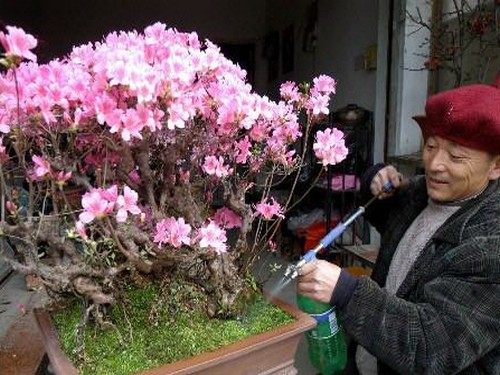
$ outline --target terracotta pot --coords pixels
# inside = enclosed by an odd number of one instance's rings
[[[296,350],[303,333],[313,328],[316,324],[314,319],[294,307],[279,300],[274,300],[273,303],[294,316],[296,320],[291,323],[257,335],[249,337],[243,340],[211,352],[205,353],[156,368],[141,372],[136,375],[162,375],[167,374],[184,375],[188,374],[219,375],[255,375],[260,374],[273,375],[292,375],[297,373],[294,364]],[[39,309],[34,311],[48,357],[56,375],[69,375],[78,374],[77,370],[65,355],[60,348],[55,328],[48,311],[43,309]]]

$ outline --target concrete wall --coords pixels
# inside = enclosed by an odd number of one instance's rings
[[[354,103],[373,111],[375,107],[375,94],[376,70],[364,70],[363,65],[363,55],[367,48],[377,44],[378,8],[378,1],[350,0],[319,0],[317,4],[317,27],[315,31],[316,42],[315,48],[308,51],[304,51],[304,35],[308,32],[309,8],[314,1],[286,0],[276,0],[269,3],[266,14],[268,30],[282,33],[288,25],[293,24],[295,36],[295,68],[293,72],[282,74],[274,81],[270,82],[270,91],[277,90],[279,83],[285,80],[308,81],[320,74],[329,74],[338,80],[338,91],[333,102],[333,109],[338,109],[350,103]]]
[[[83,1],[53,0],[0,0],[0,17],[3,23],[9,24],[14,22],[26,27],[40,37],[42,45],[47,54],[58,55],[68,52],[72,45],[99,39],[112,30],[122,30],[141,29],[145,26],[159,21],[183,31],[196,31],[201,37],[220,42],[246,42],[255,41],[262,36],[264,25],[265,0],[214,0],[208,1],[186,0],[87,0]]]
[[[407,11],[413,11],[418,4],[424,17],[430,17],[430,5],[424,6],[422,0],[396,0],[394,6],[393,37],[390,90],[390,104],[387,149],[388,156],[395,156],[415,153],[421,150],[421,133],[417,124],[412,120],[413,116],[423,113],[427,96],[428,76],[428,71],[422,69],[427,53],[421,46],[424,39],[429,37],[428,31],[417,27],[407,16]]]
[[[332,100],[331,111],[336,110],[349,104],[354,103],[374,112],[374,161],[384,160],[384,149],[386,125],[386,83],[388,71],[387,51],[388,45],[389,0],[368,1],[358,0],[317,0],[317,19],[314,27],[312,27],[311,12],[314,0],[274,0],[267,3],[266,18],[267,33],[277,32],[281,36],[289,25],[293,25],[295,38],[294,53],[295,68],[292,72],[285,73],[281,72],[282,56],[279,57],[280,72],[276,79],[268,81],[268,94],[276,99],[280,83],[287,80],[311,82],[312,78],[320,74],[329,74],[337,80],[337,93]],[[364,55],[370,47],[375,47],[376,69],[368,70],[364,68]],[[312,34],[312,38],[307,38],[308,33]],[[305,41],[309,41],[309,46]]]

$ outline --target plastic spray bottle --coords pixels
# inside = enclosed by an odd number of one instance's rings
[[[309,357],[312,365],[323,375],[332,375],[340,372],[345,368],[347,360],[347,349],[342,328],[337,318],[335,308],[326,303],[318,302],[302,295],[297,294],[297,302],[300,309],[309,314],[316,319],[317,323],[316,327],[306,333],[308,345]]]

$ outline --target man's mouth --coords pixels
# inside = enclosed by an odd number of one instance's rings
[[[445,180],[429,176],[427,176],[427,182],[433,185],[444,185],[449,183]]]

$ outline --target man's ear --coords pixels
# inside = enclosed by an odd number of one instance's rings
[[[492,167],[489,174],[489,180],[496,180],[500,178],[500,155],[495,155],[493,158],[493,162]]]

